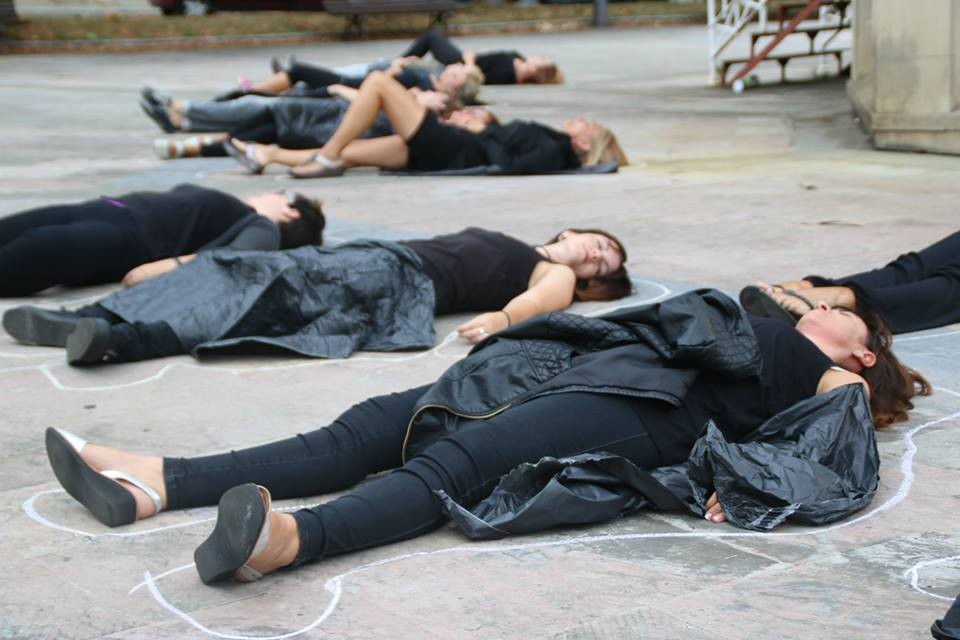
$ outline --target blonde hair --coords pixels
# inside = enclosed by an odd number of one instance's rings
[[[466,78],[463,85],[457,91],[453,98],[456,103],[463,105],[475,103],[478,94],[485,81],[485,77],[482,71],[476,65],[470,65],[466,67]]]
[[[596,130],[591,140],[590,148],[581,158],[582,166],[588,166],[603,163],[615,162],[621,166],[629,166],[629,160],[612,132],[599,124],[595,124]]]

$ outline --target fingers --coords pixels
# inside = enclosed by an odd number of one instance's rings
[[[721,523],[726,521],[725,514],[724,514],[716,492],[714,492],[706,502],[706,511],[704,515],[705,519],[717,523]]]

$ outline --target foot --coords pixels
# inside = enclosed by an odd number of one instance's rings
[[[249,143],[232,138],[228,138],[224,144],[224,149],[228,155],[232,157],[252,173],[257,174],[261,173],[271,161],[270,151],[271,147],[255,143]]]
[[[263,550],[249,558],[245,564],[261,574],[266,574],[293,564],[299,551],[299,535],[296,521],[293,515],[271,511],[269,515],[270,521],[270,533],[267,545]]]
[[[22,344],[33,345],[62,347],[66,345],[67,338],[75,329],[82,317],[72,312],[49,310],[29,305],[24,305],[7,310],[3,315],[3,328],[15,339]]]
[[[163,461],[161,457],[134,454],[103,446],[88,443],[80,452],[80,457],[95,471],[114,470],[129,474],[150,486],[161,497],[161,504],[165,509],[167,502],[163,469]],[[136,503],[136,519],[139,520],[156,515],[157,511],[156,506],[144,491],[123,480],[115,481],[132,495]]]
[[[166,498],[161,459],[135,455],[89,444],[83,438],[60,429],[48,428],[45,434],[45,446],[48,459],[55,476],[67,493],[83,505],[101,522],[112,527],[125,525],[154,514],[165,507]]]
[[[293,563],[299,549],[299,539],[295,520],[288,514],[275,513],[270,510],[271,498],[266,488],[250,483],[236,486],[225,492],[219,501],[217,519],[214,529],[204,542],[199,545],[194,553],[195,566],[202,581],[207,584],[221,582],[232,578],[243,582],[258,580],[264,574]]]
[[[297,178],[308,178],[337,177],[342,176],[345,170],[342,162],[337,159],[332,159],[318,152],[313,155],[311,159],[307,162],[290,169],[289,174]]]
[[[99,318],[84,318],[77,322],[76,326],[66,341],[66,356],[68,364],[73,365],[91,364],[110,361],[119,350],[120,345],[116,344],[119,337],[114,335],[113,327],[106,320]]]

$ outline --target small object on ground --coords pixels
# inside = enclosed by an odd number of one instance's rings
[[[754,87],[760,84],[758,75],[752,74],[751,75],[735,80],[730,87],[735,94],[742,94],[746,89]]]

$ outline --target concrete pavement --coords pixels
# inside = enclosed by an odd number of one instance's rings
[[[345,361],[311,361],[289,357],[170,359],[79,371],[65,366],[61,350],[23,347],[0,337],[0,638],[206,638],[210,637],[401,638],[921,638],[960,590],[960,565],[958,553],[960,369],[960,326],[899,337],[896,352],[938,387],[934,397],[919,400],[911,421],[880,433],[881,489],[870,510],[851,520],[821,529],[787,525],[770,534],[753,534],[675,514],[642,514],[599,526],[563,529],[497,543],[469,543],[452,530],[331,560],[248,585],[204,587],[189,567],[193,549],[209,532],[213,508],[174,512],[110,532],[59,491],[43,452],[43,428],[61,425],[97,442],[143,452],[187,455],[239,447],[323,426],[354,401],[432,380],[468,349],[462,342],[440,342],[464,316],[437,320],[438,349],[420,354],[359,354]],[[465,49],[512,48],[556,57],[569,78],[566,86],[485,88],[483,95],[502,119],[531,118],[553,124],[582,111],[612,127],[634,164],[613,176],[493,178],[395,178],[362,171],[334,180],[291,183],[279,170],[251,178],[229,159],[157,161],[149,145],[159,130],[138,111],[136,91],[148,82],[181,97],[204,98],[230,85],[237,75],[265,75],[271,49],[108,55],[0,57],[0,216],[39,205],[193,181],[241,194],[295,187],[324,200],[331,242],[364,235],[392,238],[454,231],[471,224],[505,230],[533,244],[568,226],[605,226],[625,239],[637,288],[633,303],[706,283],[733,291],[759,277],[775,280],[812,273],[839,274],[870,267],[957,230],[957,158],[875,152],[855,123],[840,81],[757,89],[740,96],[707,86],[703,27],[464,38]],[[403,43],[386,41],[304,46],[294,51],[303,60],[334,65],[393,55]],[[77,305],[112,288],[48,291],[31,303]],[[576,312],[595,312],[613,305],[578,305]],[[285,508],[331,498],[279,502]],[[26,301],[4,300],[1,309]]]

